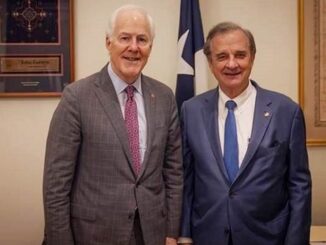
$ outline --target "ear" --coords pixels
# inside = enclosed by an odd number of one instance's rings
[[[108,50],[109,50],[111,43],[111,41],[109,37],[107,36],[106,35],[105,45]]]
[[[255,59],[255,55],[253,55],[252,57],[252,61],[253,63]]]
[[[207,58],[207,62],[211,71],[213,71],[213,67],[212,60],[211,56],[208,56]]]

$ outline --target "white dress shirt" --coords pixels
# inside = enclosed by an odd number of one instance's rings
[[[252,129],[254,114],[256,95],[257,93],[255,87],[249,82],[248,87],[238,96],[232,99],[232,100],[236,102],[237,106],[234,110],[235,118],[236,119],[237,135],[239,154],[239,167],[240,167],[246,153],[250,140]],[[219,130],[220,142],[222,153],[224,155],[224,140],[225,122],[227,115],[228,111],[225,105],[226,101],[231,100],[219,87],[218,112],[218,118]]]
[[[145,153],[147,146],[147,125],[145,113],[144,100],[142,91],[141,86],[141,76],[139,76],[132,85],[135,87],[134,99],[135,99],[137,106],[138,119],[139,129],[139,140],[141,163],[143,162]],[[109,63],[108,68],[108,72],[113,84],[115,90],[118,97],[119,102],[123,117],[124,119],[125,110],[125,106],[127,99],[127,95],[125,91],[126,88],[129,84],[124,81],[116,75],[112,69],[111,63]]]

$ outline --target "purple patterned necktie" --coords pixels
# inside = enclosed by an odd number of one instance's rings
[[[138,122],[137,105],[135,100],[134,99],[134,92],[135,88],[133,86],[129,85],[125,90],[127,94],[127,100],[125,106],[125,122],[129,141],[129,145],[132,157],[133,165],[135,171],[137,175],[139,174],[140,170],[140,162],[139,141],[139,129]]]

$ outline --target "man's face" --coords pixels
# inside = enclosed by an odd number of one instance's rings
[[[240,30],[234,30],[223,34],[219,34],[214,37],[211,42],[210,49],[211,53],[209,59],[209,65],[212,72],[219,83],[219,85],[223,92],[231,98],[236,97],[244,91],[248,85],[249,79],[254,60],[254,55],[251,54],[249,45],[249,41],[245,34]]]
[[[150,26],[145,16],[136,11],[126,11],[119,14],[117,17],[113,32],[111,37],[107,38],[106,42],[106,46],[109,52],[112,68],[113,70],[121,79],[130,84],[134,82],[141,72],[147,62],[152,46],[152,39],[150,35]]]

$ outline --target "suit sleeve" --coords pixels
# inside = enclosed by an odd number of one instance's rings
[[[302,110],[298,107],[293,121],[289,149],[289,176],[288,181],[290,212],[290,217],[286,239],[285,244],[288,245],[308,245],[309,243],[310,228],[311,222],[311,178],[308,163],[308,159],[306,145],[305,125]]]
[[[192,238],[191,229],[192,204],[193,196],[193,183],[194,175],[193,158],[192,153],[190,147],[188,143],[187,128],[187,122],[186,103],[184,103],[182,107],[181,116],[182,143],[183,149],[183,157],[184,177],[184,181],[183,204],[182,210],[181,227],[181,232],[180,237]]]
[[[45,213],[45,244],[50,245],[64,244],[67,245],[74,244],[73,234],[70,225],[70,195],[77,159],[78,152],[81,139],[78,106],[76,98],[71,89],[67,87],[59,104],[53,115],[50,125],[47,141],[45,159],[43,183],[44,215]]]
[[[163,175],[165,186],[166,193],[167,215],[167,237],[172,237],[177,238],[179,234],[180,222],[182,200],[183,182],[182,156],[181,143],[181,138],[179,120],[175,99],[171,91],[170,99],[170,103],[171,107],[170,112],[170,119],[168,129],[168,136],[165,151],[164,163],[163,170]]]

